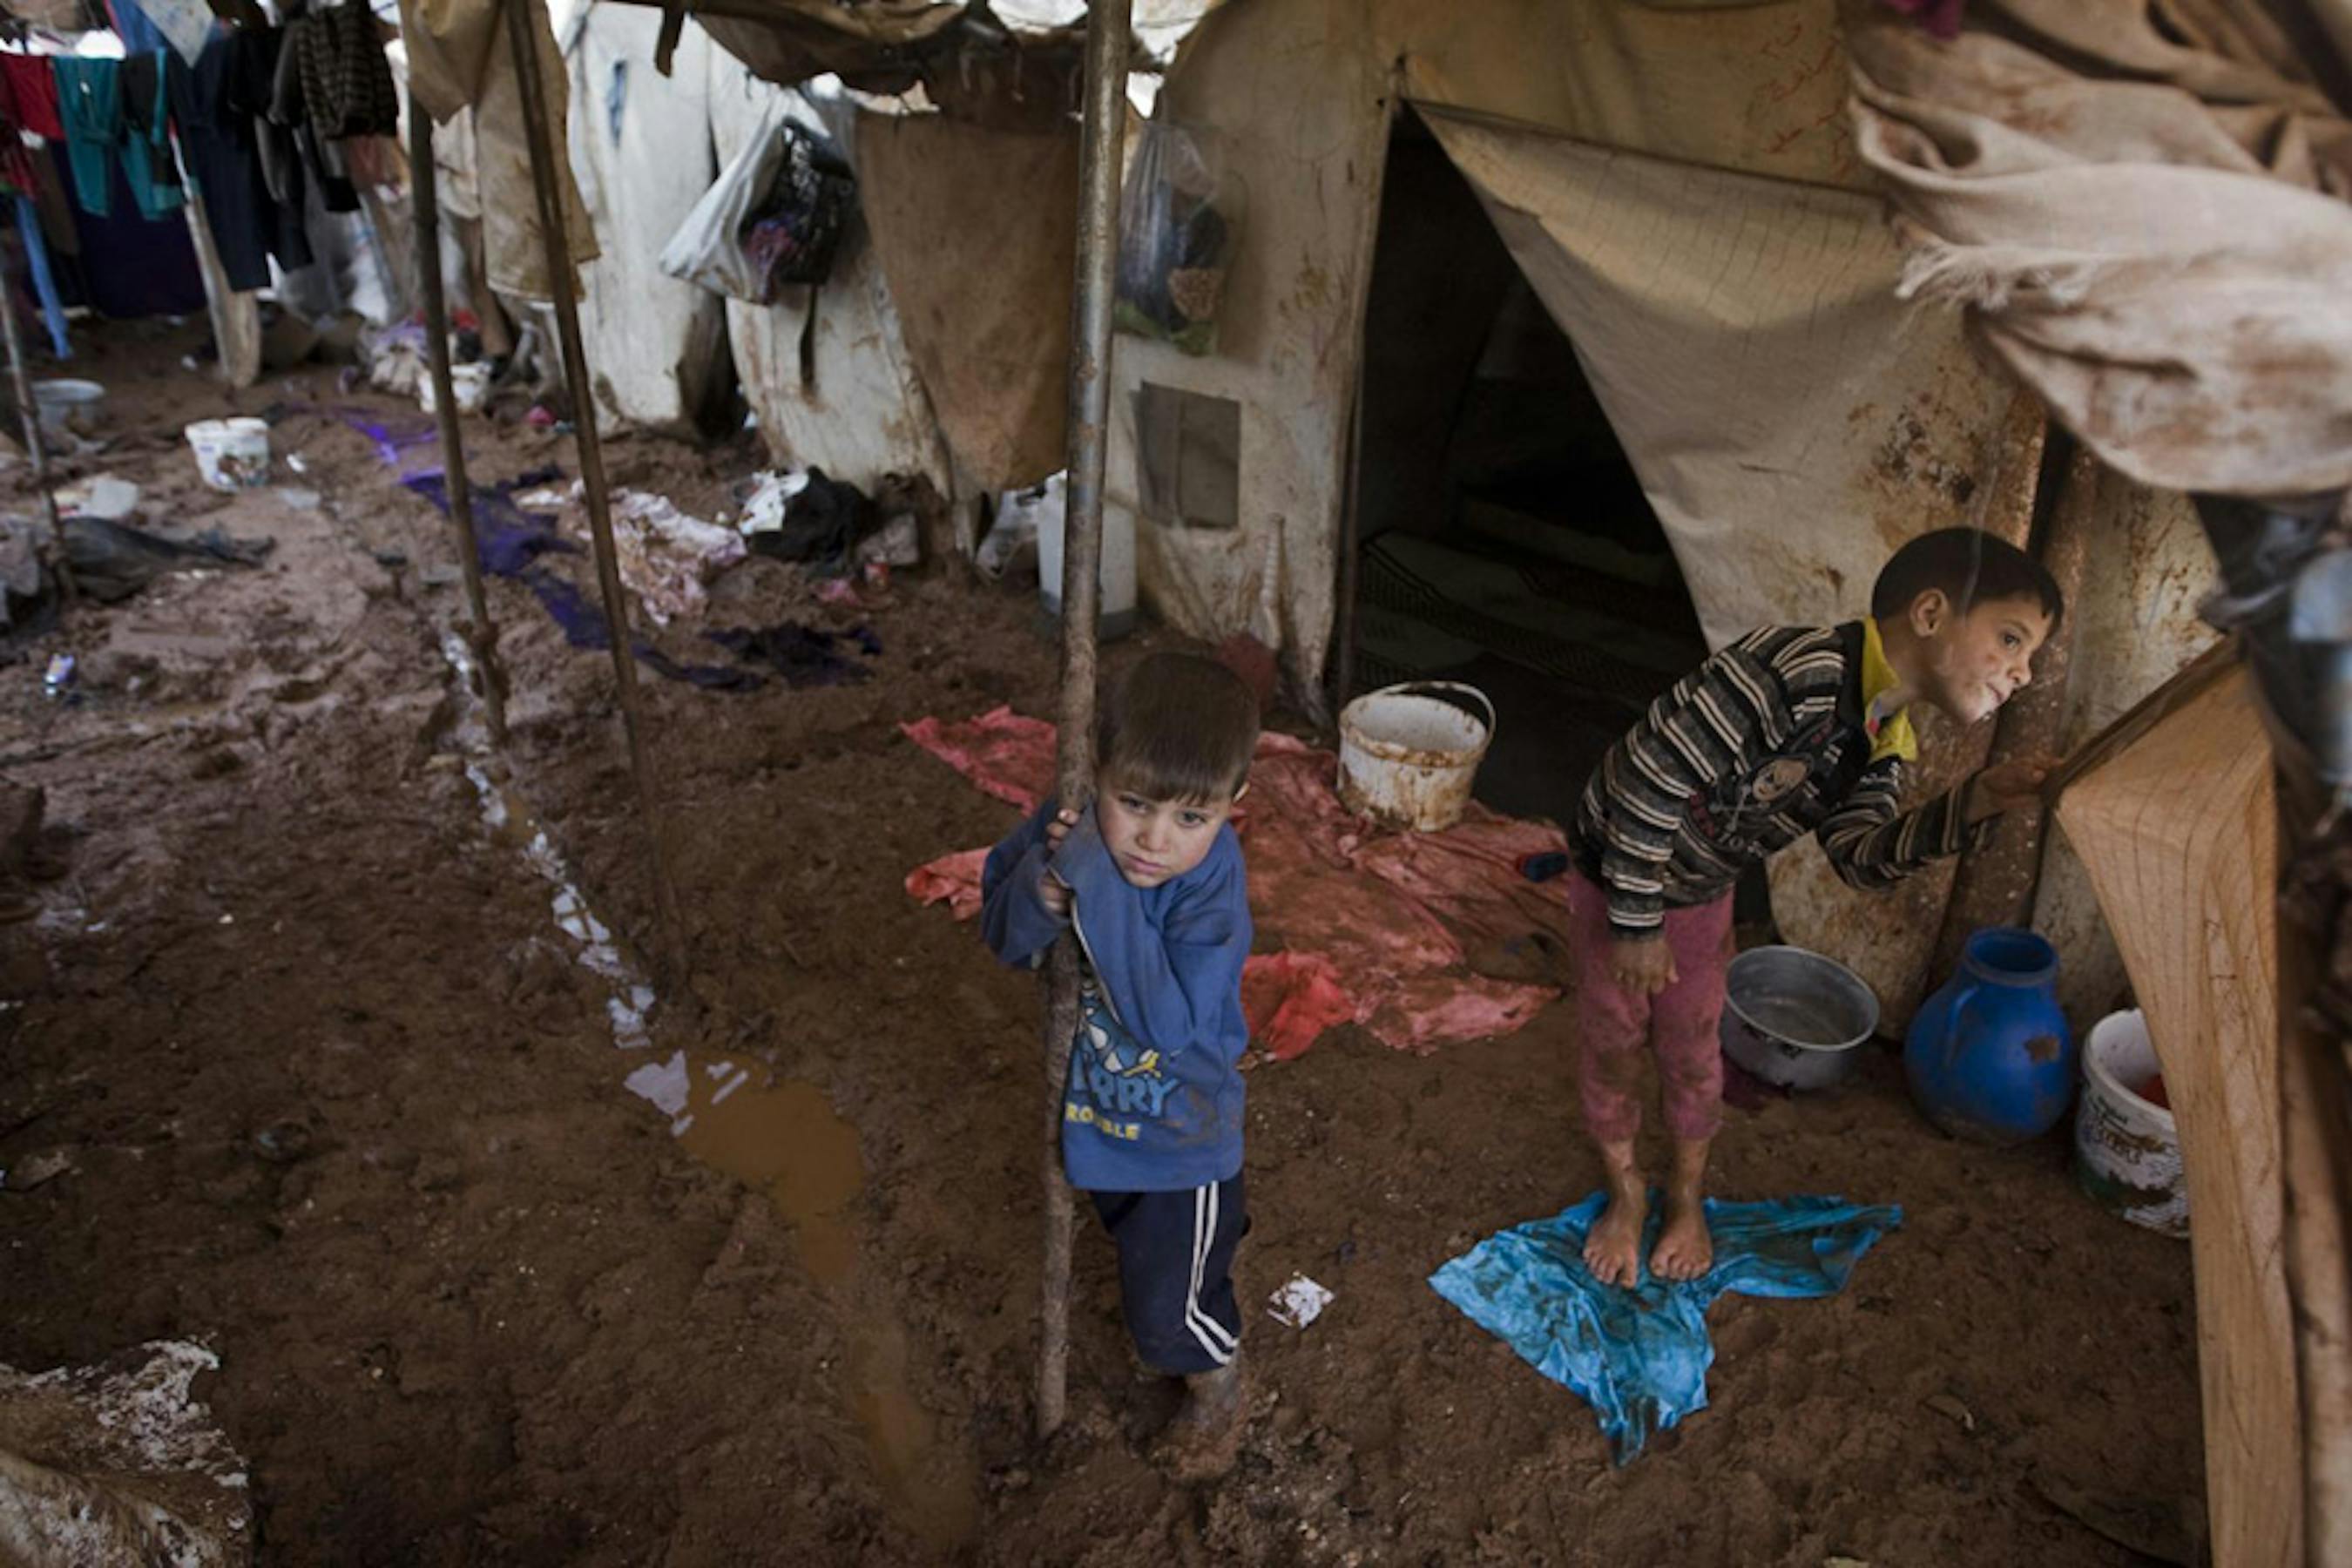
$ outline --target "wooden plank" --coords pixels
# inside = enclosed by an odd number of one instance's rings
[[[2302,1561],[2304,1530],[2302,1447],[2294,1331],[2283,1260],[2284,1204],[2277,998],[2277,814],[2271,750],[2246,672],[2225,662],[2179,679],[2099,742],[2056,805],[2059,821],[2087,868],[2149,1024],[2181,1136],[2189,1186],[2213,1560],[2218,1568],[2271,1568]]]

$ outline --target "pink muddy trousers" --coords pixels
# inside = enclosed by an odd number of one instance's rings
[[[1677,1141],[1712,1138],[1720,1126],[1723,1076],[1718,1028],[1731,951],[1733,900],[1729,893],[1707,904],[1665,910],[1664,940],[1671,945],[1677,979],[1654,998],[1625,990],[1612,980],[1608,957],[1614,940],[1608,921],[1605,892],[1580,872],[1570,869],[1568,888],[1580,1040],[1579,1089],[1587,1131],[1600,1144],[1632,1142],[1641,1124],[1640,1067],[1644,1054],[1655,1054],[1666,1130]]]

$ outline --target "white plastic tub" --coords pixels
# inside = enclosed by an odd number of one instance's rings
[[[269,479],[271,451],[268,424],[257,417],[238,417],[202,421],[185,426],[185,434],[205,483],[215,489],[229,491],[264,487]]]
[[[1491,700],[1475,688],[1456,682],[1410,682],[1370,692],[1348,704],[1339,717],[1339,795],[1349,809],[1383,822],[1425,832],[1442,830],[1457,823],[1466,809],[1476,770],[1494,737],[1497,722]],[[1475,705],[1485,718],[1444,699],[1455,695]]]
[[[2075,1134],[2078,1181],[2088,1195],[2128,1222],[2174,1237],[2189,1235],[2189,1198],[2176,1121],[2172,1111],[2144,1098],[2130,1086],[2146,1084],[2159,1073],[2161,1065],[2141,1011],[2112,1014],[2093,1029],[2082,1055],[2083,1089],[2077,1110]]]
[[[49,379],[33,383],[34,397],[44,442],[67,445],[72,437],[92,434],[107,391],[100,383],[77,379]]]

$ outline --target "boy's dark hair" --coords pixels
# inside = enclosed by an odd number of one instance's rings
[[[2034,598],[2055,627],[2063,614],[2063,595],[2057,583],[2043,565],[2022,550],[1980,530],[1955,526],[1918,535],[1897,550],[1879,574],[1871,595],[1871,615],[1882,621],[1903,616],[1926,591],[1940,590],[1961,616],[1983,603],[2011,598]]]
[[[1200,803],[1231,801],[1244,783],[1261,724],[1256,698],[1238,675],[1213,658],[1189,653],[1154,652],[1137,661],[1117,684],[1102,711],[1097,734],[1097,762],[1104,773],[1116,775],[1121,786],[1150,799]]]

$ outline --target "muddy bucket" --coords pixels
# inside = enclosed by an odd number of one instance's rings
[[[2175,1237],[2189,1235],[2189,1198],[2174,1112],[2138,1092],[2158,1078],[2161,1067],[2141,1011],[2112,1014],[2093,1029],[2082,1056],[2083,1084],[2074,1129],[2078,1184],[2099,1204],[2130,1223]]]
[[[1475,688],[1456,682],[1423,681],[1391,686],[1354,700],[1339,714],[1339,795],[1349,810],[1419,831],[1438,831],[1456,824],[1466,809],[1475,772],[1496,732],[1496,715],[1490,700]],[[1445,700],[1449,695],[1475,705],[1484,718]]]
[[[268,480],[271,455],[269,427],[264,420],[251,417],[201,421],[185,426],[185,435],[205,483],[215,489],[230,491],[262,487]]]
[[[44,441],[68,445],[73,437],[92,435],[107,391],[101,384],[89,380],[52,379],[34,383],[33,393]]]

